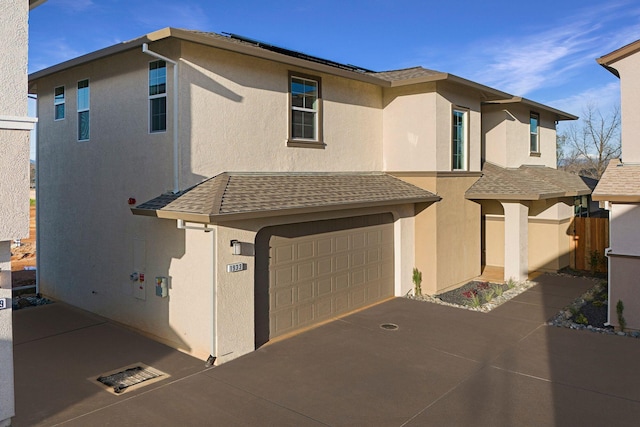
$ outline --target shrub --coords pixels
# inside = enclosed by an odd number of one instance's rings
[[[490,302],[493,298],[495,291],[495,290],[491,288],[484,291],[483,294],[485,302]]]
[[[588,324],[588,320],[584,314],[583,313],[579,313],[574,319],[574,322],[579,324],[586,325]]]
[[[502,295],[504,290],[501,284],[496,284],[493,289],[497,297],[503,296]]]
[[[618,323],[621,331],[625,332],[624,331],[626,328],[626,321],[623,315],[624,308],[624,304],[620,299],[617,303],[616,308]]]
[[[417,268],[413,268],[413,277],[412,279],[415,286],[415,296],[422,295],[421,286],[422,278],[422,274]]]

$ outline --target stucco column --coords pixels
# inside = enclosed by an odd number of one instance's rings
[[[524,281],[528,279],[528,214],[529,206],[518,201],[501,201],[504,211],[504,234],[505,238],[504,273],[504,277],[505,281],[512,279],[516,281]]]
[[[12,329],[12,308],[0,309],[0,405],[0,427],[11,426],[11,418],[15,415],[14,410],[14,393],[13,352]],[[0,298],[5,298],[9,307],[11,303],[11,269],[10,265],[11,245],[11,241],[0,241]]]

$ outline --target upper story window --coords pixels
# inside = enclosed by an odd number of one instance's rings
[[[64,86],[54,88],[54,120],[61,120],[65,118],[65,90]]]
[[[539,114],[531,112],[530,115],[530,153],[540,153],[539,128]]]
[[[321,95],[320,87],[321,83],[319,78],[308,76],[290,75],[290,104],[291,108],[289,141],[293,142],[312,143],[321,144]]]
[[[452,170],[467,170],[468,144],[468,111],[460,109],[454,109],[452,115]]]
[[[90,94],[89,79],[78,81],[77,100],[78,124],[78,141],[84,141],[89,140],[90,136]]]
[[[149,65],[149,132],[162,132],[166,131],[166,126],[167,122],[166,115],[167,110],[166,105],[166,77],[166,62],[162,60],[150,62]]]

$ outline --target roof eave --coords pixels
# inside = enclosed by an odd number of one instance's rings
[[[341,210],[365,208],[369,208],[373,206],[387,206],[407,204],[428,203],[432,203],[440,201],[442,197],[436,196],[424,197],[367,202],[338,204],[323,206],[311,206],[311,207],[243,212],[210,215],[202,214],[196,214],[188,212],[173,211],[158,209],[157,210],[149,209],[131,208],[131,212],[135,215],[149,216],[164,219],[182,220],[195,223],[214,224],[225,222],[270,217],[334,211]]]
[[[640,194],[632,194],[624,195],[618,194],[594,193],[592,193],[592,200],[597,201],[603,201],[625,203],[640,203]]]
[[[554,108],[523,97],[515,96],[514,97],[496,100],[492,100],[483,102],[483,104],[506,104],[521,103],[535,108],[539,110],[543,110],[551,113],[556,115],[556,120],[560,121],[565,120],[576,120],[580,117],[574,115]]]
[[[637,40],[624,46],[599,58],[596,59],[597,63],[603,66],[611,71],[610,69],[611,64],[627,57],[636,53],[640,51],[640,40]],[[617,72],[613,73],[617,75]]]
[[[315,71],[361,81],[381,86],[391,86],[390,82],[371,75],[342,69],[271,51],[255,46],[241,44],[206,36],[207,35],[169,27],[152,32],[138,38],[89,53],[33,73],[29,76],[30,88],[37,92],[37,86],[30,83],[54,73],[58,72],[96,60],[142,46],[143,43],[148,43],[172,37],[177,39],[191,42],[255,57],[265,59]]]

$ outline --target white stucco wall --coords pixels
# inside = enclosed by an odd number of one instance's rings
[[[556,134],[554,117],[546,112],[532,109],[523,104],[514,103],[512,104],[491,104],[482,106],[482,124],[485,141],[485,160],[503,167],[516,168],[522,165],[541,165],[556,168]],[[530,132],[529,121],[531,112],[537,112],[540,116],[539,142],[540,152],[535,154],[530,152]]]
[[[640,54],[636,53],[615,62],[612,66],[619,71],[620,77],[621,99],[621,115],[622,123],[621,127],[622,147],[622,158],[625,163],[640,163],[640,144],[638,144],[638,135],[640,135],[640,122],[636,119],[640,113]]]
[[[183,180],[187,186],[224,171],[373,171],[382,169],[382,111],[381,87],[289,66],[223,50],[208,48],[190,43],[182,43],[181,78],[181,141],[188,142],[182,145],[181,159]],[[326,145],[323,149],[313,148],[287,147],[289,120],[289,71],[317,77],[321,80],[323,141]]]
[[[436,101],[435,83],[384,89],[383,130],[383,170],[396,171],[436,170],[436,142],[437,138]]]
[[[0,222],[0,298],[5,298],[10,308],[12,295],[11,288],[11,267],[10,263],[11,249],[11,239],[28,237],[29,217],[29,134],[28,130],[16,130],[16,122],[22,122],[27,114],[27,83],[28,19],[29,3],[25,0],[3,0],[0,4],[0,39],[3,47],[0,57]],[[14,394],[13,359],[12,308],[0,310],[0,426],[10,425],[11,419],[15,414]]]

